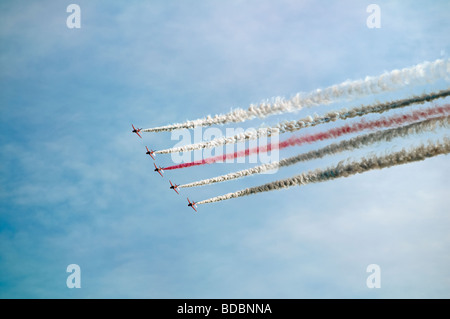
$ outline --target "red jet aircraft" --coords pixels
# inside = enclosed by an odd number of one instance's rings
[[[147,154],[151,157],[152,157],[153,160],[155,160],[154,156],[151,154],[154,154],[155,151],[153,150],[150,151],[146,145],[147,152],[145,153]]]
[[[163,170],[160,165],[159,169],[154,162],[155,169],[153,170],[157,172],[161,175],[162,178],[163,176],[161,172],[163,172]]]
[[[133,124],[132,125],[133,128],[132,133],[136,133],[140,138],[142,138],[140,134],[138,133],[142,130],[138,128],[138,129],[135,128]]]
[[[189,202],[188,206],[192,207],[197,213],[197,210],[195,208],[196,202],[192,201],[194,202],[190,202],[189,198],[187,198],[188,202]]]
[[[171,187],[170,185],[170,189],[172,189],[178,194],[179,194],[177,190],[177,189],[179,185],[175,184],[175,185],[172,184],[170,180],[169,180]]]

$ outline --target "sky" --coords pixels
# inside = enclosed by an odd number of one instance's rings
[[[168,188],[170,181],[182,184],[250,167],[253,163],[224,163],[164,172],[164,179],[153,171],[153,161],[145,153],[145,147],[166,150],[179,142],[178,133],[143,133],[142,139],[131,133],[131,125],[149,128],[226,112],[279,96],[288,98],[299,92],[308,92],[348,80],[355,80],[441,58],[448,59],[450,50],[449,1],[434,1],[426,5],[421,1],[252,1],[93,1],[1,1],[0,9],[0,298],[450,298],[450,215],[449,163],[446,154],[419,162],[331,181],[198,206],[198,214],[187,206],[186,196],[196,201],[294,175],[312,169],[330,166],[344,159],[399,149],[448,134],[448,128],[419,137],[410,137],[352,153],[345,153],[266,174],[214,185],[180,190],[180,196]],[[255,128],[351,105],[343,101],[332,105],[217,128]],[[404,88],[399,92],[364,98],[368,103],[450,87],[448,79],[424,86]],[[81,8],[81,28],[68,28],[66,8],[73,2]],[[373,2],[380,6],[381,28],[368,28],[366,7]],[[378,264],[381,270],[381,288],[366,287],[369,264]],[[81,288],[67,288],[69,264],[80,265]],[[302,148],[296,147],[280,152],[280,159],[328,144],[323,142]],[[157,155],[156,163],[164,167],[174,163],[171,155]],[[207,129],[191,131],[193,142],[199,140]],[[318,132],[328,127],[319,125],[304,132]],[[434,104],[450,103],[448,98]]]

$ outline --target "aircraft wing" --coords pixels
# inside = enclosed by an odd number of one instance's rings
[[[177,194],[179,194],[177,190],[176,189],[175,187],[174,189]]]
[[[141,138],[143,137],[136,131],[136,134]]]

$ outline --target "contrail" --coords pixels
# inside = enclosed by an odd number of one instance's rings
[[[197,205],[211,203],[254,194],[276,190],[313,183],[322,182],[342,177],[346,177],[376,169],[381,169],[393,166],[424,160],[438,155],[450,153],[450,139],[444,136],[444,141],[435,143],[430,142],[426,145],[422,145],[408,150],[402,149],[401,151],[392,153],[384,156],[377,156],[365,157],[358,161],[348,162],[350,161],[341,161],[336,166],[307,172],[288,179],[281,180],[223,195],[198,202]]]
[[[431,131],[439,127],[444,127],[449,125],[450,116],[432,118],[397,128],[393,128],[356,137],[336,143],[331,144],[320,149],[304,153],[275,162],[261,165],[254,167],[208,179],[198,181],[187,184],[179,185],[179,188],[183,188],[194,187],[216,183],[232,180],[255,174],[258,174],[275,169],[292,165],[302,162],[320,158],[342,152],[356,149],[376,143],[381,142],[388,142],[396,138],[406,136],[412,134],[419,134],[425,131]]]
[[[343,135],[360,132],[369,129],[386,128],[425,119],[431,116],[446,115],[450,110],[450,104],[421,110],[417,110],[408,114],[392,116],[388,118],[383,117],[380,119],[369,121],[362,120],[353,124],[348,124],[337,128],[333,128],[326,131],[308,135],[294,136],[282,142],[269,144],[231,153],[215,156],[197,161],[179,164],[164,168],[164,170],[170,170],[220,162],[263,152],[269,152],[276,149],[283,149],[290,146],[299,145],[333,138],[337,138]]]
[[[155,151],[158,154],[165,154],[177,152],[184,152],[207,148],[212,148],[227,144],[242,142],[248,140],[253,140],[261,137],[288,132],[294,132],[304,128],[334,121],[339,119],[344,120],[372,113],[382,113],[394,109],[402,108],[414,104],[422,104],[437,99],[446,97],[450,95],[450,89],[432,93],[425,94],[404,99],[395,100],[390,102],[365,105],[359,107],[355,107],[349,110],[345,108],[338,111],[331,111],[322,116],[315,116],[315,119],[310,116],[299,120],[282,122],[273,127],[267,128],[261,128],[257,130],[243,133],[230,137],[222,137],[209,141],[192,144],[163,150]]]
[[[319,89],[306,93],[299,93],[290,99],[276,98],[273,103],[265,102],[255,105],[251,105],[247,110],[238,108],[229,113],[216,115],[213,117],[209,116],[200,119],[165,126],[143,129],[142,132],[151,132],[170,131],[180,129],[189,129],[200,126],[207,126],[221,124],[241,122],[258,117],[263,118],[270,115],[300,110],[305,107],[310,107],[325,104],[329,104],[343,98],[349,100],[355,98],[388,91],[392,91],[400,88],[406,86],[423,84],[432,82],[442,78],[448,79],[450,72],[450,59],[445,60],[439,59],[432,62],[424,62],[408,68],[386,72],[378,76],[368,76],[364,79],[353,81],[347,81],[323,89]]]

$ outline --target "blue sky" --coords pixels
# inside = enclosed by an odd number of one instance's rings
[[[441,156],[421,162],[313,185],[200,206],[198,215],[188,208],[185,196],[199,200],[332,164],[353,155],[344,154],[279,171],[276,175],[264,175],[197,189],[182,190],[180,197],[168,188],[168,180],[185,183],[251,166],[247,163],[215,165],[168,172],[163,179],[152,171],[152,161],[145,154],[145,145],[159,150],[176,144],[170,133],[144,134],[142,140],[131,134],[131,123],[146,128],[222,113],[278,96],[286,97],[350,80],[449,56],[448,1],[436,1],[426,6],[420,1],[380,1],[381,29],[368,29],[366,25],[368,1],[216,1],[205,1],[76,1],[81,9],[81,29],[68,29],[66,23],[68,1],[3,1],[0,5],[0,124],[0,298],[450,298],[449,171],[448,157]],[[242,127],[257,127],[284,119],[296,119],[323,109],[319,109],[246,122]],[[381,289],[366,288],[366,267],[373,262],[381,266]],[[67,265],[75,263],[81,267],[81,289],[66,288]],[[373,148],[364,153],[396,149],[422,140],[413,137]],[[157,156],[158,165],[171,165],[170,156]],[[425,89],[448,88],[448,81],[440,81]],[[421,93],[424,87],[403,89],[402,94]],[[285,157],[302,151],[295,147],[279,155]],[[384,96],[366,98],[370,103]]]

